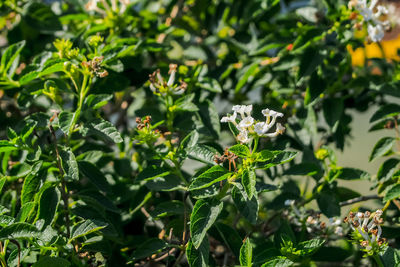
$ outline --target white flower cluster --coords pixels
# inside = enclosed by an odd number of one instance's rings
[[[286,200],[285,203],[286,206],[290,206],[295,215],[290,218],[293,223],[299,227],[303,227],[302,226],[305,219],[305,224],[307,232],[311,234],[318,234],[322,232],[327,235],[334,234],[339,236],[343,236],[343,229],[341,225],[341,219],[329,218],[327,223],[320,221],[320,214],[307,212],[304,210],[300,211],[295,205],[295,200]]]
[[[130,4],[130,0],[111,0],[111,7],[108,3],[107,0],[89,0],[85,6],[86,10],[89,11],[94,11],[101,14],[105,16],[107,16],[107,11],[109,12],[123,14],[126,10],[127,6]],[[100,8],[98,4],[101,4],[99,5],[103,8]]]
[[[153,73],[149,75],[150,84],[150,88],[154,94],[165,96],[169,93],[173,94],[174,95],[180,95],[184,93],[187,87],[187,84],[183,81],[181,80],[179,86],[175,84],[174,85],[175,81],[177,65],[175,64],[170,64],[169,66],[169,70],[168,74],[170,75],[168,81],[164,81],[159,69]]]
[[[348,4],[349,9],[355,8],[362,16],[367,25],[368,34],[372,42],[378,42],[382,40],[384,36],[386,31],[390,29],[390,23],[388,20],[382,21],[381,17],[388,14],[387,8],[381,5],[377,5],[378,0],[371,0],[369,7],[367,4],[367,0],[350,0]]]
[[[239,132],[237,140],[242,143],[249,143],[252,139],[251,135],[257,135],[261,137],[274,137],[278,135],[283,133],[285,129],[280,123],[276,123],[276,128],[275,132],[269,132],[270,130],[275,124],[277,117],[283,117],[283,114],[269,109],[262,110],[262,114],[266,117],[266,122],[256,122],[254,118],[251,115],[253,107],[252,105],[236,105],[231,108],[234,112],[231,116],[229,114],[221,119],[221,122],[230,122],[235,125]],[[239,113],[241,117],[241,121],[238,117]],[[240,121],[236,122],[238,118]]]
[[[364,212],[366,213],[358,212],[356,213],[350,212],[348,217],[345,218],[344,221],[349,223],[352,230],[359,233],[363,239],[361,242],[361,246],[365,248],[367,252],[371,252],[374,247],[378,247],[385,243],[385,239],[381,238],[382,230],[381,225],[383,224],[383,220],[380,216],[383,214],[382,210],[377,210],[372,218],[370,218],[372,214],[368,211]]]

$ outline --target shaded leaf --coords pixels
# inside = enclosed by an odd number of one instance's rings
[[[100,190],[106,192],[111,192],[110,187],[105,176],[104,175],[97,167],[97,166],[89,162],[85,161],[78,161],[79,171],[85,176]]]
[[[80,237],[82,237],[94,232],[98,231],[106,227],[108,224],[104,222],[98,220],[94,220],[88,219],[81,223],[74,225],[71,230],[71,236],[68,242],[70,243],[71,241]]]
[[[383,137],[385,138],[381,138],[375,145],[371,154],[369,158],[369,161],[371,161],[378,157],[385,155],[385,154],[391,150],[393,144],[394,138],[392,137]]]
[[[205,236],[201,244],[198,249],[195,248],[193,244],[191,238],[189,241],[186,248],[187,259],[190,266],[193,267],[208,267],[209,265],[209,245],[208,238],[206,237]]]
[[[168,244],[164,241],[160,239],[156,238],[151,238],[147,240],[137,248],[134,251],[132,255],[133,260],[135,260],[147,257],[160,251],[168,247]]]
[[[10,225],[0,230],[0,240],[15,239],[27,239],[36,237],[40,234],[39,233],[38,229],[34,226],[30,224],[26,223],[18,222]]]

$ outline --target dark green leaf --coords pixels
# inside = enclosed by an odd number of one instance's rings
[[[279,256],[263,264],[261,267],[278,267],[276,266],[282,267],[286,267],[291,266],[295,263],[290,260],[284,257],[280,256]]]
[[[298,75],[298,79],[303,78],[301,77],[307,76],[313,73],[316,68],[322,63],[324,57],[322,55],[319,49],[315,47],[308,47],[305,52],[301,55],[299,70]]]
[[[97,166],[89,162],[84,161],[78,161],[79,171],[85,176],[100,190],[106,192],[111,192],[110,187],[105,176],[104,175],[97,167]]]
[[[188,156],[189,158],[205,163],[213,165],[215,165],[214,158],[214,156],[219,152],[214,148],[206,145],[200,144],[199,144],[187,150]]]
[[[149,213],[155,218],[159,218],[166,217],[174,215],[180,215],[184,214],[184,205],[181,201],[175,200],[171,201],[165,202],[158,204],[155,209]]]
[[[206,77],[202,79],[201,79],[196,85],[201,88],[213,92],[217,93],[221,93],[222,91],[222,89],[220,85],[217,80],[212,78]]]
[[[191,238],[194,246],[197,250],[200,247],[208,229],[213,225],[217,218],[223,207],[223,202],[216,200],[207,200],[201,199],[197,200],[193,208],[193,211],[190,218],[190,228]]]
[[[383,137],[385,138],[381,138],[375,145],[371,154],[369,158],[369,161],[371,161],[378,157],[380,157],[384,155],[390,151],[392,147],[394,139],[393,137]]]
[[[252,246],[248,237],[243,244],[240,250],[240,255],[239,259],[241,266],[245,266],[250,267],[252,266]]]
[[[257,222],[258,212],[258,201],[256,196],[255,195],[249,200],[246,193],[240,183],[235,183],[231,193],[232,197],[232,198],[237,209],[242,215],[245,218],[251,223],[254,224]]]
[[[5,215],[0,215],[0,225],[1,227],[5,227],[13,223],[14,223],[15,219],[13,217]]]
[[[71,266],[71,263],[65,259],[59,257],[55,257],[45,256],[44,257],[40,257],[39,261],[32,265],[32,267],[67,267]]]
[[[332,132],[335,132],[338,126],[339,122],[340,118],[341,119],[344,108],[344,104],[342,99],[328,98],[326,99],[325,99],[322,108],[323,106],[323,111],[324,117],[327,123],[331,128]]]
[[[379,108],[373,115],[370,120],[370,123],[374,122],[381,119],[389,117],[393,117],[399,115],[400,113],[400,105],[394,104],[388,104]]]
[[[258,153],[257,152],[257,156],[256,160],[259,162],[264,162],[272,159],[278,154],[282,152],[280,151],[275,151],[263,150]]]
[[[386,160],[380,167],[377,174],[377,179],[381,182],[387,181],[391,179],[393,174],[394,174],[400,161],[400,160],[393,158]]]
[[[288,168],[284,173],[284,175],[296,175],[313,176],[322,172],[321,168],[317,164],[309,162],[304,162],[302,163],[293,165]]]
[[[194,94],[188,94],[190,95],[186,95],[178,99],[175,104],[176,106],[176,110],[179,111],[183,111],[194,112],[199,110],[198,108],[192,101],[194,97]]]
[[[148,181],[154,179],[158,177],[162,177],[166,176],[170,174],[170,170],[167,169],[167,168],[154,165],[150,165],[144,169],[137,175],[136,180],[139,181],[143,180]]]
[[[260,168],[266,169],[270,168],[274,166],[286,163],[294,159],[297,154],[297,152],[293,151],[271,151],[275,154],[273,158],[273,159],[266,161],[266,164],[261,165],[262,167]]]
[[[242,245],[242,239],[236,230],[230,226],[226,224],[220,223],[216,223],[215,226],[217,230],[224,242],[238,259],[240,254],[240,249]]]
[[[235,93],[238,93],[245,84],[248,83],[249,80],[251,76],[253,76],[258,72],[259,68],[258,69],[259,64],[260,63],[256,62],[249,66],[246,71],[240,79],[236,85],[235,89]]]
[[[59,191],[56,187],[48,187],[41,195],[41,196],[39,200],[39,205],[38,210],[37,219],[43,219],[44,221],[44,226],[52,224],[53,221],[55,217],[60,200],[61,195]]]
[[[157,238],[150,238],[142,244],[137,248],[134,251],[132,255],[133,260],[135,260],[147,257],[160,251],[168,247],[168,244],[164,241]]]
[[[205,236],[201,244],[198,249],[194,248],[191,238],[189,241],[186,248],[187,259],[190,266],[193,267],[208,267],[209,265],[209,245],[208,238]]]
[[[27,202],[23,204],[19,212],[18,212],[16,220],[19,222],[24,222],[29,218],[33,217],[35,214],[36,208],[35,210],[36,204],[36,203],[32,201],[33,202]]]
[[[339,170],[340,172],[339,177],[338,175],[337,179],[350,180],[354,180],[358,179],[365,180],[369,180],[371,177],[369,173],[365,171],[359,169],[351,168],[343,168]]]
[[[21,193],[21,201],[22,205],[23,205],[28,202],[33,201],[35,194],[36,194],[40,184],[41,178],[37,175],[31,175],[33,174],[29,175],[24,179],[24,181]]]
[[[322,192],[317,198],[317,202],[321,212],[329,218],[331,217],[340,216],[340,209],[339,202],[337,198],[334,194],[327,192]]]

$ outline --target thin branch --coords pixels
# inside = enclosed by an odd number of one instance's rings
[[[339,204],[342,208],[342,206],[352,205],[352,204],[364,201],[375,199],[380,199],[382,198],[377,195],[371,195],[367,196],[362,196],[347,200],[347,201],[340,202]]]

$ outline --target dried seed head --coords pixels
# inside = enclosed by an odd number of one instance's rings
[[[361,246],[366,247],[368,246],[369,242],[366,240],[365,240],[361,242]]]

